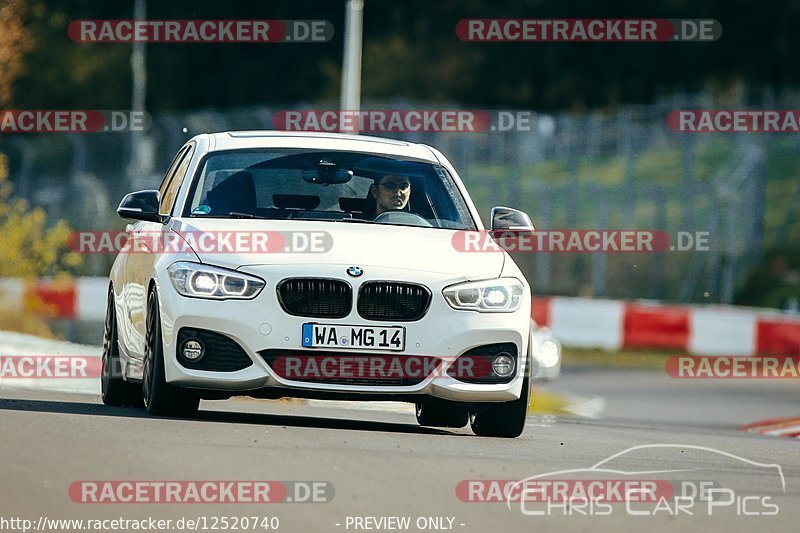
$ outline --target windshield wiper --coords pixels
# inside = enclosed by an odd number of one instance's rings
[[[337,219],[336,222],[360,223],[369,224],[374,224],[374,221],[370,220],[361,219],[353,218],[345,218],[343,219]]]
[[[229,212],[228,215],[229,217],[237,219],[268,219],[267,217],[263,217],[247,213],[239,212]]]

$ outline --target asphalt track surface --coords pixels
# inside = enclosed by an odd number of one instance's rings
[[[2,460],[0,518],[71,519],[157,518],[162,519],[263,516],[279,518],[279,532],[389,531],[369,520],[356,529],[355,517],[410,517],[409,531],[513,532],[525,531],[796,531],[800,520],[800,440],[760,436],[741,431],[739,425],[763,418],[800,415],[799,384],[787,381],[676,381],[658,372],[584,369],[566,370],[561,379],[544,387],[549,390],[605,399],[606,408],[597,418],[561,417],[555,419],[532,417],[524,435],[517,439],[478,438],[469,431],[420,428],[409,409],[371,410],[337,404],[239,400],[202,403],[200,415],[194,420],[155,418],[138,409],[104,407],[95,395],[0,387],[0,456]],[[542,517],[523,513],[544,510],[543,504],[461,502],[455,490],[461,480],[517,480],[568,469],[586,469],[622,451],[639,446],[603,465],[618,472],[563,473],[559,479],[622,479],[634,472],[676,470],[681,472],[640,475],[638,479],[662,479],[694,485],[709,483],[732,490],[711,503],[698,497],[690,515],[664,508],[654,514],[632,516],[629,510],[652,514],[655,504],[614,504],[610,515],[556,505]],[[309,480],[332,482],[336,495],[328,503],[212,504],[88,504],[71,501],[68,486],[79,480]],[[438,529],[416,527],[419,517],[444,517]],[[20,531],[6,523],[2,531]],[[774,513],[778,514],[747,516],[742,513]],[[734,503],[721,505],[730,496]]]

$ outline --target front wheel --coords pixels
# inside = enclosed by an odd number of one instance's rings
[[[194,392],[166,383],[163,348],[157,290],[153,286],[148,295],[147,320],[147,341],[142,384],[144,402],[148,413],[160,416],[191,417],[197,413],[199,406],[200,399]]]
[[[512,438],[520,436],[524,430],[528,410],[530,385],[528,376],[524,380],[523,388],[520,398],[514,401],[491,404],[482,410],[474,413],[470,413],[470,424],[473,431],[477,436]]]
[[[104,404],[110,406],[124,406],[141,407],[143,401],[141,390],[135,385],[124,380],[120,361],[113,288],[110,288],[107,299],[107,308],[104,325],[103,344],[103,350],[101,364],[101,397]]]
[[[476,435],[490,437],[513,438],[519,437],[524,431],[530,401],[532,368],[533,360],[531,352],[532,348],[529,342],[525,373],[521,394],[519,399],[509,402],[486,404],[484,408],[469,415],[471,428]]]

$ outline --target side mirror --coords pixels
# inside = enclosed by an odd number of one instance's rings
[[[123,218],[163,223],[165,217],[159,214],[159,191],[155,190],[144,190],[127,194],[121,202],[117,210],[118,215]]]
[[[491,224],[490,231],[507,231],[518,232],[520,236],[532,234],[534,230],[532,222],[527,214],[518,210],[506,207],[497,206],[491,209]]]

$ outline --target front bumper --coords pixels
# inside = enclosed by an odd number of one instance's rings
[[[520,309],[513,313],[485,313],[452,310],[441,295],[442,288],[463,279],[442,279],[441,274],[405,271],[405,278],[395,270],[370,267],[370,278],[344,279],[353,286],[354,295],[362,283],[378,279],[390,279],[424,284],[433,292],[433,300],[424,318],[414,322],[371,321],[361,318],[354,308],[349,316],[339,319],[317,319],[292,316],[284,312],[277,299],[276,286],[285,276],[285,268],[260,266],[239,269],[267,279],[267,286],[255,299],[217,301],[183,297],[176,292],[165,272],[158,279],[166,380],[175,385],[237,395],[264,389],[280,389],[284,396],[305,396],[316,393],[346,395],[350,398],[377,396],[394,396],[399,401],[425,396],[464,402],[501,402],[516,400],[521,394],[523,378],[528,370],[525,362],[528,351],[530,324],[530,294],[526,292]],[[513,379],[507,383],[482,384],[459,381],[443,372],[436,372],[415,385],[350,384],[298,381],[281,378],[258,353],[265,350],[303,350],[313,355],[317,350],[301,346],[301,329],[304,322],[313,322],[348,325],[387,326],[401,325],[406,328],[406,348],[402,355],[439,357],[451,360],[475,347],[495,343],[513,343],[517,346],[518,362]],[[239,344],[253,363],[245,369],[230,372],[219,372],[191,369],[181,365],[177,357],[178,333],[183,327],[205,329],[223,334]],[[320,267],[302,266],[292,269],[291,276],[331,277],[330,272],[343,273],[348,265],[326,265],[323,271]],[[372,353],[362,350],[336,350],[345,354],[366,355]]]

